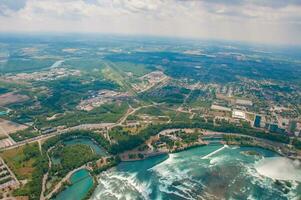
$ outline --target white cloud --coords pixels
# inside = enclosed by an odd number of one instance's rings
[[[108,0],[19,0],[14,4],[6,0],[4,0],[4,4],[0,2],[0,31],[43,31],[86,32],[108,32],[131,34],[147,34],[192,37],[200,37],[263,42],[284,43],[297,43],[301,44],[301,23],[301,5],[300,1],[294,0],[276,0],[272,1],[264,0],[209,0],[211,1],[200,0]]]

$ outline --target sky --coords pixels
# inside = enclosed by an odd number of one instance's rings
[[[301,0],[0,0],[0,32],[57,32],[102,33],[149,35],[180,37],[245,41],[249,42],[264,43],[299,45],[301,44]]]

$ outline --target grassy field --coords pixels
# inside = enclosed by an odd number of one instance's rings
[[[127,73],[130,72],[135,77],[139,77],[151,72],[152,70],[145,65],[144,64],[140,64],[127,62],[115,62],[114,65],[117,68],[122,71]]]
[[[97,69],[102,69],[104,66],[103,61],[101,59],[93,58],[82,59],[80,58],[74,58],[72,59],[67,60],[62,64],[65,66],[82,70],[87,71],[89,71]]]
[[[41,190],[41,183],[43,174],[47,171],[47,162],[40,152],[39,147],[37,142],[32,144],[27,144],[24,146],[2,152],[0,154],[10,168],[15,174],[19,180],[27,180],[26,184],[15,190],[14,193],[15,196],[28,196],[29,199],[38,200]]]
[[[115,70],[110,67],[105,67],[107,68],[102,69],[102,72],[106,78],[115,82],[122,87],[125,87],[124,78],[124,77]]]
[[[172,106],[182,104],[185,98],[185,95],[188,95],[190,91],[190,90],[185,88],[171,85],[167,85],[167,86],[156,88],[140,95],[141,98],[145,100],[151,100],[158,103],[164,103],[168,104]]]
[[[44,119],[37,122],[37,126],[40,127],[45,127],[50,126],[54,127],[57,126],[64,125],[68,127],[74,126],[82,124],[93,123],[117,122],[126,112],[129,106],[125,103],[117,102],[114,103],[108,104],[103,105],[88,112],[86,111],[78,111],[78,110],[71,112],[66,113],[66,114],[56,118],[56,119],[50,121],[44,120]]]
[[[86,163],[91,160],[92,160],[97,156],[88,145],[82,144],[74,144],[72,145],[64,146],[60,146],[54,149],[52,156],[58,159],[60,159],[60,163],[61,167],[55,167],[55,166],[51,169],[55,171],[55,172],[52,171],[53,175],[56,171],[58,174],[62,174],[64,175],[69,171]]]
[[[145,114],[153,116],[162,116],[166,114],[165,112],[164,114],[164,110],[157,107],[145,107],[147,108],[143,108],[138,111],[137,114]]]
[[[15,132],[15,133],[10,134],[10,135],[14,141],[18,142],[24,140],[31,138],[36,137],[40,135],[36,130],[35,132],[32,128],[28,128],[28,129],[23,130]]]
[[[195,101],[189,104],[188,105],[192,107],[197,107],[210,108],[212,104],[212,101],[208,100],[200,99],[200,98]]]
[[[161,118],[162,119],[158,121],[165,121],[169,119],[174,122],[183,121],[189,121],[190,114],[188,113],[184,113],[178,112],[174,110],[167,108],[169,107],[159,106],[156,107],[151,107],[143,108],[136,113],[136,115],[141,115],[145,114],[151,116],[156,117],[160,116]],[[163,118],[161,117],[166,116]]]
[[[27,60],[13,59],[9,59],[8,62],[0,64],[0,71],[5,72],[13,73],[26,72],[31,72],[43,69],[44,68],[50,67],[56,60],[54,59],[35,59],[31,58]]]
[[[37,143],[36,144],[32,144],[9,150],[0,153],[1,157],[2,157],[13,172],[14,172],[18,179],[30,179],[32,174],[34,170],[34,166],[33,165],[36,159],[37,158],[32,158],[28,159],[24,152],[26,148],[30,148],[37,149],[38,148]]]

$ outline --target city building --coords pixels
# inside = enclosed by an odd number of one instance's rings
[[[226,111],[231,112],[231,108],[226,107],[218,105],[214,105],[214,103],[211,107],[212,110],[222,111]]]
[[[236,99],[235,103],[238,105],[248,106],[252,106],[253,105],[252,101],[248,100],[240,99]]]
[[[232,112],[232,116],[233,118],[242,119],[246,119],[246,115],[245,112],[238,110],[233,110]]]

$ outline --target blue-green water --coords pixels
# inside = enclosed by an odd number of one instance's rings
[[[66,145],[81,144],[87,145],[91,147],[94,152],[98,155],[106,156],[107,154],[108,153],[104,149],[94,142],[93,141],[92,139],[88,138],[75,138],[73,139],[64,141],[63,143]]]
[[[271,199],[275,200],[282,199],[299,199],[301,193],[300,176],[301,174],[300,163],[295,166],[291,165],[287,166],[289,160],[282,161],[280,157],[274,153],[260,148],[246,147],[229,147],[218,144],[195,148],[166,156],[157,157],[141,161],[129,162],[124,162],[112,169],[101,174],[98,179],[99,184],[91,199],[96,200],[108,200],[123,199],[127,200],[154,199],[158,200],[163,199],[171,200],[188,199],[254,199]],[[282,163],[281,169],[283,177],[292,177],[297,179],[289,181],[289,186],[278,186],[273,179],[268,177],[270,171],[275,171],[275,165],[273,159],[278,160]],[[248,150],[256,151],[262,155],[246,155],[244,152]],[[289,170],[292,167],[296,167],[299,169]],[[283,192],[285,188],[289,191]],[[268,161],[263,163],[261,161]],[[261,175],[258,170],[262,173]]]
[[[8,112],[6,111],[0,111],[0,116],[7,115]]]
[[[65,190],[60,193],[59,194],[55,199],[56,200],[80,200],[84,198],[87,194],[89,190],[93,187],[93,179],[90,175],[88,171],[84,169],[83,169],[75,172],[70,178],[72,185]]]
[[[105,149],[104,149],[93,141],[92,139],[88,138],[74,138],[72,139],[63,141],[63,144],[67,145],[82,144],[89,146],[92,149],[94,153],[100,156],[104,156],[108,155],[108,154]],[[53,164],[59,164],[61,160],[58,158],[52,157],[51,159]]]

